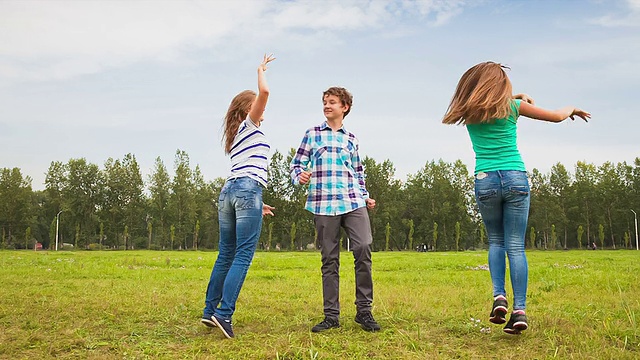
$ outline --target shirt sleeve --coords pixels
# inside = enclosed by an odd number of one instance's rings
[[[299,182],[300,174],[305,171],[308,166],[310,161],[311,149],[311,138],[308,130],[305,134],[299,147],[297,150],[295,155],[291,161],[290,166],[290,176],[293,184],[298,186]]]
[[[369,194],[366,188],[365,182],[365,178],[364,169],[358,152],[359,146],[358,142],[354,142],[354,150],[352,156],[352,162],[353,166],[360,190],[365,200],[369,198]]]

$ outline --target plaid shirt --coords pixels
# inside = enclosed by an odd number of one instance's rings
[[[365,199],[370,198],[365,186],[365,178],[362,164],[358,152],[359,145],[356,136],[343,127],[334,132],[325,121],[320,125],[307,130],[300,146],[290,164],[291,178],[294,184],[299,184],[300,174],[306,170],[311,171],[312,175],[309,184],[306,209],[316,215],[328,215],[333,216],[347,213],[366,206]]]

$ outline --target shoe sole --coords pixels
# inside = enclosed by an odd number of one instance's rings
[[[359,324],[365,331],[373,332],[381,330],[380,329],[380,327],[376,328],[371,328],[367,327],[363,324],[356,320],[354,321]]]
[[[489,319],[491,323],[498,324],[504,324],[506,321],[507,308],[502,306],[498,306],[492,310],[494,315]]]
[[[210,328],[214,328],[217,327],[216,323],[211,320],[212,319],[202,318],[201,321],[201,323]]]
[[[338,328],[340,327],[338,326],[333,326],[335,327],[331,327],[326,329],[320,329],[314,330],[313,327],[311,331],[314,333],[318,333],[326,331],[331,329]]]
[[[508,334],[515,335],[520,335],[523,331],[528,329],[528,324],[525,322],[519,321],[521,322],[518,322],[514,323],[513,328],[507,328],[503,329],[504,332]]]
[[[212,316],[212,320],[215,324],[223,333],[226,338],[230,339],[232,338],[226,331],[219,322],[215,316]]]

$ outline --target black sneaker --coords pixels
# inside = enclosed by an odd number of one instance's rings
[[[217,327],[216,323],[213,321],[211,317],[203,316],[201,319],[201,323],[208,327],[212,328]]]
[[[528,328],[528,323],[526,315],[521,313],[512,313],[508,322],[505,326],[503,330],[506,333],[510,334],[517,335]]]
[[[317,332],[321,332],[332,328],[336,328],[340,327],[340,324],[338,319],[336,319],[325,317],[324,320],[319,323],[312,328],[311,331],[317,333]]]
[[[224,335],[229,339],[234,337],[231,320],[226,320],[222,318],[215,314],[214,314],[211,319],[212,319],[216,326],[220,328]]]
[[[490,322],[497,324],[502,324],[506,322],[506,314],[508,310],[508,305],[507,301],[504,297],[500,297],[494,301],[492,309],[490,316]]]
[[[356,314],[355,321],[356,323],[360,324],[363,329],[367,331],[376,331],[380,330],[380,327],[373,317],[370,311],[361,311]]]

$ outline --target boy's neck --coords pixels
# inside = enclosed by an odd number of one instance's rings
[[[337,119],[326,119],[327,123],[332,130],[334,131],[338,131],[343,125],[343,119],[345,118],[339,118]]]

